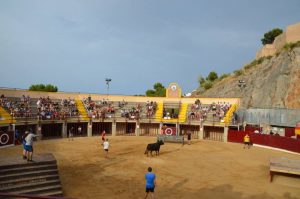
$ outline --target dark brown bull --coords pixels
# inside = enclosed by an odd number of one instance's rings
[[[159,155],[160,146],[165,144],[164,143],[162,140],[158,140],[156,143],[148,144],[144,154],[147,154],[148,157],[149,150],[152,157],[152,151],[155,151],[157,156]]]

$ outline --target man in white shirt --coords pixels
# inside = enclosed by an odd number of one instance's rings
[[[109,143],[107,138],[103,143],[103,148],[105,152],[105,158],[108,158],[108,155]]]
[[[36,135],[31,132],[26,136],[25,141],[26,141],[25,148],[25,149],[27,153],[27,161],[30,162],[34,162],[32,161],[33,151],[33,139],[34,137],[38,137],[38,135]]]

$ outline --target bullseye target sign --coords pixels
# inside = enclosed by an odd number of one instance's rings
[[[166,128],[165,128],[163,133],[166,135],[172,136],[170,135],[176,135],[176,127],[168,127]]]
[[[10,132],[10,131],[8,132],[0,132],[0,147],[13,144],[14,140],[13,137],[14,139],[14,132]]]

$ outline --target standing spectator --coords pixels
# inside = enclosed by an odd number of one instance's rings
[[[32,158],[33,154],[33,139],[34,137],[38,137],[39,136],[32,133],[33,132],[29,132],[25,139],[26,142],[25,147],[27,155],[27,161],[29,162],[33,162]]]
[[[25,132],[22,136],[21,138],[23,147],[23,159],[26,160],[27,159],[26,146],[26,140],[25,140],[29,133],[29,131],[25,131]]]
[[[108,158],[108,154],[109,146],[110,145],[108,141],[108,139],[106,139],[103,143],[103,148],[105,152],[105,158]]]
[[[104,143],[106,134],[105,130],[104,129],[101,135],[102,143]]]
[[[187,133],[188,145],[192,144],[191,143],[191,132],[189,130]]]
[[[78,128],[78,134],[81,136],[82,129],[80,125]]]
[[[20,134],[18,130],[16,128],[15,133],[15,144],[20,144]]]
[[[74,128],[72,126],[69,130],[69,140],[68,138],[69,142],[71,139],[73,141],[74,132]]]
[[[248,134],[247,133],[244,137],[244,150],[247,145],[249,150],[250,146],[250,138]]]
[[[146,192],[145,199],[147,198],[149,192],[151,193],[151,197],[154,199],[155,198],[154,194],[154,190],[156,185],[156,176],[153,172],[152,174],[152,168],[150,167],[148,167],[148,173],[145,174],[146,184]]]

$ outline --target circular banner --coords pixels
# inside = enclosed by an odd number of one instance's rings
[[[168,135],[173,135],[173,129],[171,128],[166,128],[165,130],[165,134]]]
[[[5,145],[8,143],[9,139],[9,135],[5,133],[1,135],[0,138],[0,144]]]

